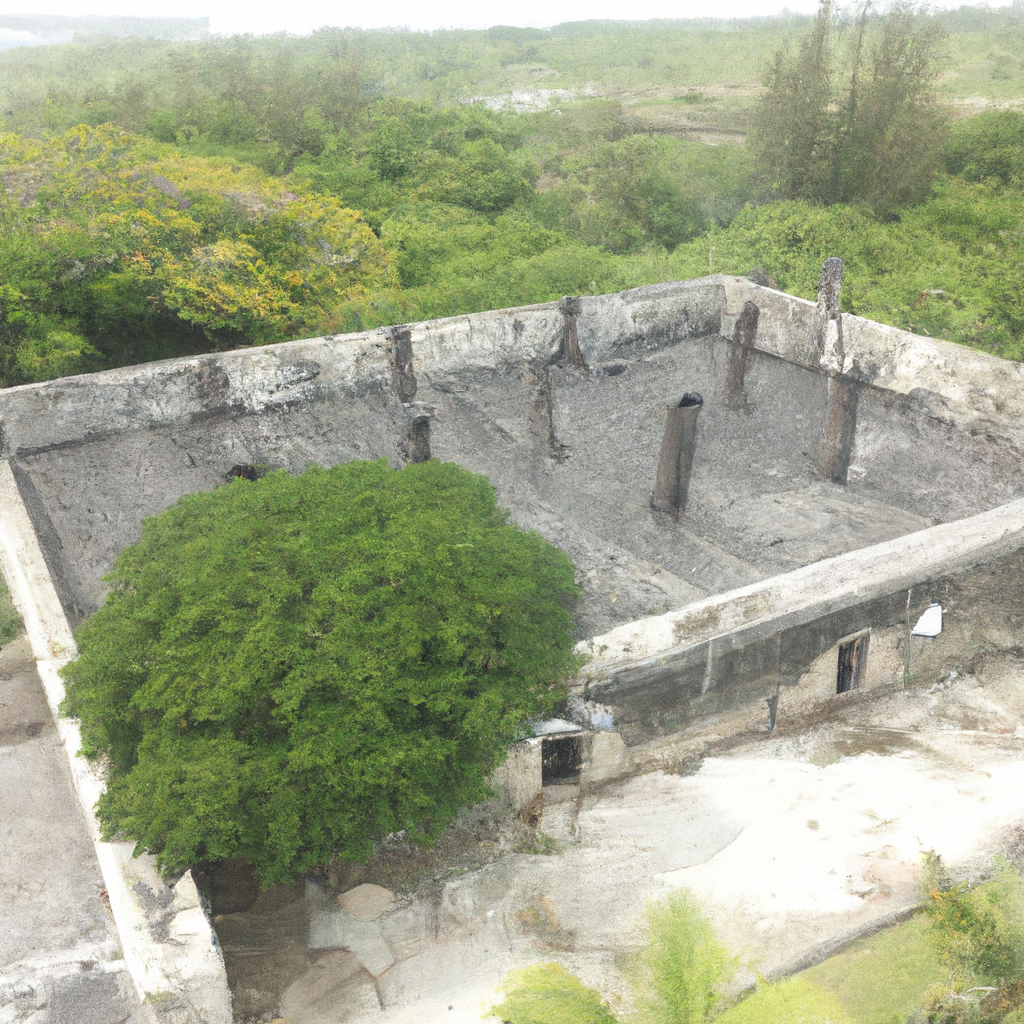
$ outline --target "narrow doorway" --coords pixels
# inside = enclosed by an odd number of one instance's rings
[[[836,693],[844,693],[859,687],[862,677],[867,658],[869,634],[865,633],[839,645]]]
[[[577,735],[564,735],[542,738],[542,786],[555,784],[574,784],[579,783],[582,763],[581,737]]]

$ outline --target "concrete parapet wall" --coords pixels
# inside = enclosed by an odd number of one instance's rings
[[[0,457],[27,456],[53,448],[129,432],[185,425],[226,415],[263,412],[317,402],[333,395],[354,396],[391,388],[391,338],[395,332],[408,331],[415,356],[415,371],[439,379],[553,360],[562,348],[565,317],[558,302],[466,315],[357,334],[309,339],[256,348],[159,362],[7,389],[0,394]],[[578,300],[580,343],[586,360],[597,362],[649,351],[686,339],[716,333],[720,322],[722,286],[717,277],[695,282],[678,282]]]
[[[613,294],[460,316],[349,335],[338,335],[142,365],[8,389],[0,393],[0,456],[27,455],[54,447],[132,431],[184,425],[230,413],[256,413],[320,400],[332,394],[355,396],[391,386],[390,338],[395,331],[409,332],[417,371],[439,378],[551,360],[561,351],[567,317],[575,320],[581,352],[587,365],[644,355],[687,340],[717,334],[730,339],[745,302],[753,302],[761,312],[752,348],[811,370],[823,371],[822,356],[816,342],[817,313],[815,304],[738,278],[717,275],[704,279],[648,286]],[[1024,366],[952,344],[918,336],[844,313],[845,358],[841,372],[854,382],[909,397],[934,415],[970,434],[980,433],[1024,449]]]
[[[928,338],[846,313],[842,317],[845,358],[840,373],[854,382],[910,398],[930,416],[955,425],[965,433],[973,436],[981,433],[1024,450],[1024,363],[1006,360],[938,339]],[[724,298],[721,334],[730,338],[744,303],[751,300],[761,309],[754,347],[760,351],[815,370],[823,370],[822,354],[814,341],[818,315],[815,303],[757,285],[743,278],[722,277]]]
[[[697,602],[664,614],[624,625],[581,645],[593,658],[587,670],[593,686],[612,681],[625,673],[632,675],[650,665],[667,666],[675,656],[699,644],[732,636],[738,644],[857,605],[935,578],[1011,555],[1024,548],[1024,499],[973,517],[919,531],[892,541],[848,553]]]

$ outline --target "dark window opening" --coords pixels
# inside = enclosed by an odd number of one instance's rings
[[[843,693],[858,688],[862,678],[867,656],[869,635],[865,634],[840,645],[839,649],[836,693]]]
[[[542,784],[545,786],[553,784],[573,784],[579,782],[581,769],[582,755],[580,735],[569,735],[542,739]]]

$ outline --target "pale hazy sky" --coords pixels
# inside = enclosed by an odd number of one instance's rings
[[[37,14],[167,16],[210,16],[212,31],[217,34],[287,32],[301,35],[324,25],[370,28],[388,26],[428,29],[448,27],[481,28],[499,24],[545,27],[567,21],[596,19],[641,20],[656,18],[741,17],[778,14],[783,8],[810,13],[816,9],[816,0],[615,0],[446,0],[434,4],[405,0],[365,0],[338,2],[327,0],[283,0],[255,2],[240,0],[177,0],[172,4],[146,4],[133,0],[0,0],[0,13]],[[963,0],[941,0],[936,6],[956,6]]]
[[[658,0],[446,0],[440,3],[425,3],[412,0],[367,0],[336,2],[328,0],[279,0],[275,2],[241,2],[237,0],[177,0],[172,4],[144,4],[131,0],[0,0],[0,13],[37,14],[167,16],[210,16],[212,32],[226,34],[249,32],[258,34],[283,31],[302,35],[323,25],[362,27],[398,26],[421,30],[448,27],[483,28],[498,24],[544,27],[566,21],[597,19],[642,20],[654,18],[741,17],[757,14],[776,14],[785,7],[795,11],[814,11],[817,0]]]

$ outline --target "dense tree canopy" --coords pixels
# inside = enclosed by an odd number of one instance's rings
[[[0,294],[0,384],[46,379],[115,364],[315,333],[349,303],[393,284],[393,273],[380,242],[360,216],[332,197],[299,195],[251,165],[181,154],[169,146],[133,137],[112,126],[82,126],[44,142],[12,134],[0,135],[0,155],[5,187],[0,199],[0,260],[5,272]]]
[[[120,554],[105,604],[78,631],[79,658],[66,667],[66,713],[80,717],[87,756],[103,759],[108,787],[97,808],[105,835],[123,834],[158,854],[162,867],[176,872],[201,859],[244,858],[268,884],[327,861],[333,853],[357,859],[367,856],[375,838],[405,829],[413,839],[435,836],[460,806],[486,795],[488,775],[528,718],[548,712],[563,694],[563,681],[576,664],[570,627],[576,591],[571,563],[556,547],[509,524],[485,478],[433,461],[396,471],[381,463],[356,462],[293,476],[283,472],[190,496],[144,524],[141,540]]]

